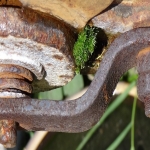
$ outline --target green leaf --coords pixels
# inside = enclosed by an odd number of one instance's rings
[[[63,87],[63,89],[65,97],[68,97],[78,92],[82,89],[83,89],[84,85],[83,76],[81,75],[76,75],[73,80]]]
[[[55,89],[50,91],[42,92],[38,93],[36,97],[39,99],[46,99],[57,100],[61,100],[65,98],[66,97],[68,97],[78,92],[82,89],[83,89],[84,85],[83,76],[81,75],[76,75],[73,80],[66,85],[60,88]]]
[[[134,98],[134,99],[132,111],[131,124],[132,124],[131,133],[131,148],[129,149],[134,150],[135,150],[134,143],[134,125],[135,115],[136,107],[137,97]]]
[[[116,139],[107,149],[108,150],[112,150],[116,149],[125,137],[130,130],[131,128],[131,150],[135,150],[134,143],[134,125],[135,115],[136,105],[137,99],[135,96],[133,104],[132,113],[131,121],[128,125],[121,133]]]

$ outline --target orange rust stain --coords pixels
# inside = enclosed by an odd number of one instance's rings
[[[63,78],[72,78],[72,76],[66,75],[61,75],[58,77]]]
[[[22,5],[20,1],[18,0],[0,0],[0,5],[5,6],[6,5],[7,7],[7,5],[11,6],[15,6],[22,7]]]
[[[25,79],[25,78],[19,75],[12,73],[7,73],[5,72],[1,73],[0,71],[0,78],[5,78],[14,79],[12,78],[19,79]]]
[[[103,88],[103,92],[104,98],[106,103],[108,103],[109,97],[106,87],[106,83]]]
[[[63,56],[55,55],[53,55],[53,58],[58,60],[62,60],[63,58]]]
[[[139,52],[137,57],[143,57],[141,56],[148,54],[146,53],[150,52],[150,47],[148,47],[144,49]]]

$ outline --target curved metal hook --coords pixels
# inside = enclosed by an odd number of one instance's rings
[[[141,28],[135,29],[130,31],[123,34],[119,37],[112,43],[105,56],[87,92],[81,97],[75,100],[69,101],[56,101],[31,99],[0,99],[0,115],[1,119],[12,119],[19,123],[20,126],[28,130],[42,130],[62,132],[81,132],[90,129],[93,125],[97,123],[100,118],[103,114],[111,98],[116,85],[122,75],[129,69],[135,66],[136,62],[136,57],[140,50],[144,49],[150,45],[150,28]]]

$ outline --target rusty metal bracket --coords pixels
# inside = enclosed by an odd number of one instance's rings
[[[81,132],[89,129],[96,124],[106,109],[109,103],[116,85],[122,75],[129,69],[136,66],[136,58],[139,52],[150,45],[150,28],[141,28],[137,29],[134,29],[130,31],[123,34],[119,37],[113,42],[105,55],[99,68],[87,92],[81,97],[75,100],[71,101],[60,101],[40,100],[27,98],[13,99],[0,99],[0,118],[13,120],[19,123],[19,127],[23,128],[27,130],[42,130],[62,132]]]

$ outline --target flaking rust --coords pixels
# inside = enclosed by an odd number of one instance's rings
[[[31,71],[34,75],[34,80],[32,84],[34,92],[46,91],[54,88],[62,86],[66,84],[71,81],[74,76],[74,60],[72,55],[72,51],[75,40],[75,35],[73,30],[62,22],[54,18],[41,13],[36,12],[30,9],[25,9],[6,7],[0,7],[0,13],[2,17],[0,17],[0,64],[11,64],[23,67]]]
[[[137,83],[138,91],[138,96],[140,100],[144,103],[145,107],[145,113],[147,117],[150,117],[150,83],[149,85],[150,81],[150,66],[149,68],[150,64],[150,47],[149,47],[145,49],[141,50],[137,57],[137,69],[139,76]]]
[[[148,0],[122,0],[121,2],[116,0],[105,10],[105,11],[92,19],[92,22],[94,26],[98,27],[103,29],[109,33],[114,34],[119,33],[123,33],[132,29],[140,27],[149,27],[150,25],[150,21],[149,17],[150,11],[150,1]]]
[[[22,7],[22,5],[20,1],[18,0],[1,0],[0,2],[0,6],[5,6],[18,7]]]
[[[28,70],[19,66],[12,65],[8,65],[4,64],[6,65],[0,65],[0,98],[22,98],[29,97],[29,96],[32,92],[32,87],[30,83],[33,81],[33,77],[32,73]],[[9,120],[3,119],[5,120],[0,120],[0,143],[4,145],[6,148],[10,148],[15,147],[16,143],[16,132],[17,134],[16,125],[17,124],[14,120],[10,119]],[[4,75],[5,73],[5,77]],[[6,102],[7,104],[7,101]]]
[[[149,26],[149,8],[150,2],[147,0],[141,0],[137,1],[131,0],[124,0],[119,3],[115,0],[110,7],[105,10],[99,15],[92,19],[93,25],[103,29],[114,38],[108,38],[106,46],[108,49],[102,57],[102,61],[93,81],[85,94],[81,97],[75,100],[69,101],[52,101],[44,100],[40,101],[36,99],[29,98],[30,93],[48,90],[57,87],[62,86],[69,82],[74,76],[74,61],[72,55],[72,50],[75,39],[73,30],[71,29],[65,24],[54,18],[33,10],[24,8],[22,10],[19,3],[17,8],[7,8],[1,7],[0,10],[1,17],[0,18],[0,96],[0,118],[2,119],[0,122],[0,142],[7,147],[11,147],[15,146],[16,138],[16,130],[20,128],[37,131],[38,130],[43,130],[61,132],[82,132],[87,130],[97,123],[105,111],[110,101],[117,83],[122,75],[129,69],[140,64],[141,58],[144,59],[149,60],[149,53],[145,53],[147,58],[139,56],[144,53],[143,49],[149,47],[150,39],[150,28],[141,28],[132,30],[130,29]],[[139,78],[142,81],[139,90],[139,96],[145,104],[145,111],[147,116],[150,116],[149,110],[150,106],[149,97],[143,97],[143,93],[149,96],[149,88],[144,89],[140,89],[143,82],[148,88],[149,78],[146,73],[146,82]],[[2,6],[5,1],[7,6],[11,4],[9,0],[7,1],[2,0],[0,3]],[[143,72],[139,70],[139,76]],[[122,35],[118,36],[120,33],[124,33]],[[18,126],[15,125],[17,121]],[[115,37],[112,35],[118,35]]]
[[[10,148],[15,147],[16,143],[16,133],[17,135],[16,130],[16,123],[12,120],[0,120],[0,143],[4,145],[4,147]]]

